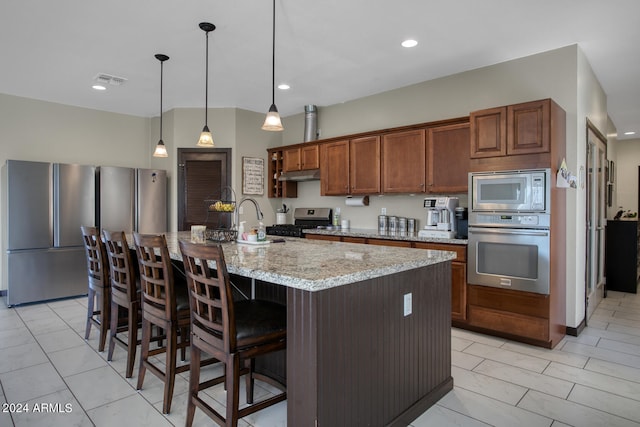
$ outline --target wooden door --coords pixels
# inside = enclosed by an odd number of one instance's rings
[[[410,131],[397,132],[385,134],[382,138],[382,180],[384,193],[416,193],[425,191],[426,169],[426,153],[425,132],[424,128]]]
[[[349,140],[343,140],[321,145],[322,160],[321,165],[321,195],[346,195],[349,191]]]
[[[470,132],[471,136],[470,153],[470,158],[485,158],[490,157],[505,156],[507,152],[506,145],[507,133],[506,106],[476,111],[470,114]]]
[[[191,225],[205,225],[210,228],[230,228],[233,215],[225,213],[211,213],[207,216],[205,200],[212,198],[218,199],[231,197],[228,189],[231,185],[231,149],[178,148],[178,231],[190,230]]]
[[[320,167],[319,163],[319,148],[317,144],[316,145],[306,146],[300,148],[300,155],[301,163],[300,170],[306,170],[317,169]]]
[[[507,155],[513,155],[545,153],[550,151],[550,99],[536,101],[507,106]]]
[[[470,128],[469,123],[463,123],[436,127],[428,129],[427,147],[427,192],[434,193],[459,193],[468,191],[468,176],[470,160],[469,152]]]
[[[381,167],[380,136],[369,136],[350,140],[349,179],[350,177],[350,194],[380,194],[380,177]]]
[[[283,170],[284,172],[300,170],[301,162],[301,155],[300,148],[291,148],[283,150]]]

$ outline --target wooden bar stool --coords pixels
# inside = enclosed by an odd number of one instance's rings
[[[109,346],[107,360],[111,362],[116,343],[127,351],[126,378],[132,378],[137,346],[140,342],[138,338],[138,329],[141,317],[140,308],[140,284],[137,278],[136,265],[133,260],[124,232],[103,230],[103,234],[109,262],[111,289],[111,317]],[[127,342],[117,333],[128,332]]]
[[[287,399],[286,387],[272,378],[253,372],[254,357],[286,349],[286,330],[287,314],[285,306],[270,301],[252,300],[233,301],[231,287],[222,248],[219,244],[215,245],[197,244],[179,241],[191,300],[191,340],[189,393],[186,426],[192,426],[196,406],[221,426],[236,426],[240,418]],[[225,418],[198,396],[198,392],[225,381],[227,391],[226,414]],[[225,375],[200,383],[200,365],[201,351],[211,355],[225,364]],[[255,377],[279,388],[283,392],[253,404],[253,389]],[[247,402],[252,405],[239,409],[240,376],[247,374]],[[211,266],[215,261],[215,271]]]
[[[81,226],[84,244],[87,256],[88,282],[88,301],[87,318],[85,332],[85,340],[89,339],[92,325],[96,326],[100,332],[98,349],[100,353],[104,350],[110,318],[110,311],[111,295],[109,279],[109,270],[105,246],[102,240],[99,230],[95,227]]]
[[[138,390],[142,388],[145,375],[147,369],[164,382],[163,413],[169,413],[172,399],[176,374],[187,371],[190,365],[176,366],[177,348],[185,349],[189,344],[190,315],[187,288],[185,283],[174,284],[174,273],[167,247],[165,235],[142,235],[134,232],[134,238],[139,265],[142,302],[142,328],[141,351],[137,385]],[[150,343],[154,338],[151,333],[152,325],[156,325],[166,333],[166,345],[150,350]],[[165,353],[165,370],[153,363],[149,356]]]

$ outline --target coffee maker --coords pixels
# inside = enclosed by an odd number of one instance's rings
[[[425,198],[423,206],[427,209],[426,219],[424,228],[418,232],[418,237],[452,238],[456,238],[456,228],[457,222],[455,216],[455,210],[458,205],[458,197],[436,197],[434,198]]]

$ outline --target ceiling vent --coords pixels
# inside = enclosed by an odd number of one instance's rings
[[[128,79],[124,78],[111,75],[104,73],[99,73],[94,77],[94,81],[98,82],[98,83],[106,85],[107,84],[114,86],[119,86],[125,83]]]

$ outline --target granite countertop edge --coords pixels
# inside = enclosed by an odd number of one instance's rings
[[[419,237],[417,232],[413,233],[403,232],[381,232],[376,229],[344,229],[338,228],[336,229],[305,229],[303,233],[308,234],[326,235],[342,237],[352,237],[373,238],[386,240],[409,241],[416,242],[439,243],[447,244],[468,245],[468,239],[446,238]]]
[[[284,243],[271,243],[262,247],[233,242],[222,243],[228,273],[307,291],[317,291],[364,281],[453,260],[456,256],[455,252],[449,251],[403,248],[353,243],[312,240],[297,238],[284,238]],[[179,240],[190,240],[190,232],[165,232],[171,259],[182,261],[178,245]]]

